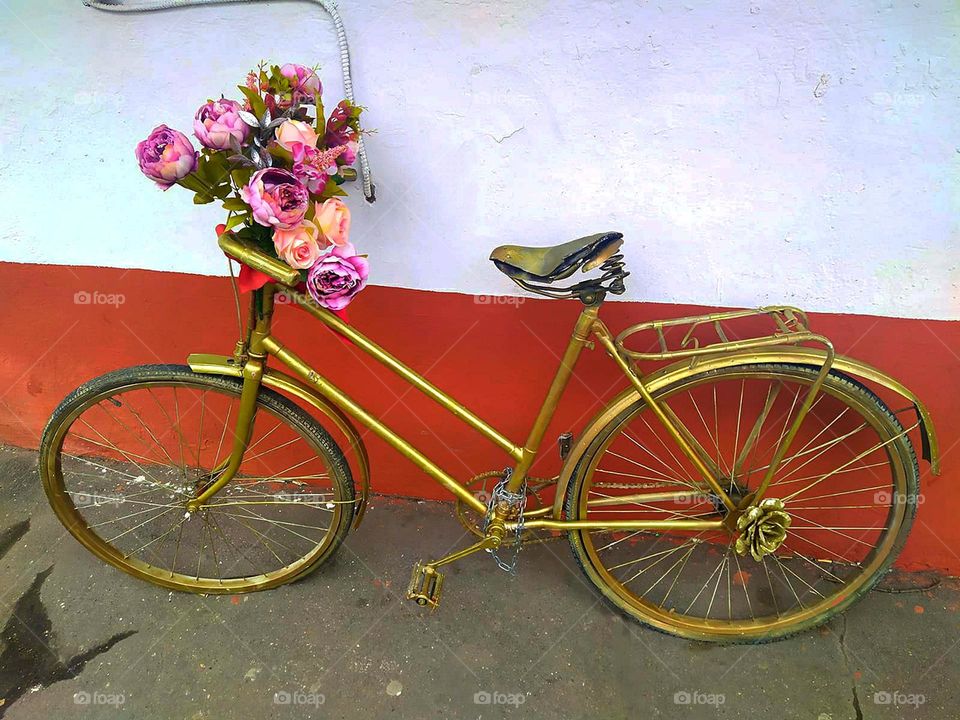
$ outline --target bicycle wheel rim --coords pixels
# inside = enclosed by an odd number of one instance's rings
[[[330,479],[329,521],[321,538],[315,543],[302,542],[311,547],[288,562],[278,556],[276,566],[257,573],[249,569],[236,576],[207,576],[199,570],[194,573],[181,572],[175,557],[172,568],[159,566],[122,550],[91,527],[90,519],[85,512],[90,505],[75,502],[76,492],[65,478],[63,460],[77,457],[64,452],[64,443],[70,441],[71,431],[87,412],[112,398],[129,396],[132,392],[169,389],[193,390],[202,393],[213,393],[233,404],[238,400],[240,384],[225,378],[192,377],[186,369],[165,378],[152,377],[111,382],[108,375],[106,385],[94,392],[75,396],[58,423],[45,434],[41,464],[43,483],[50,503],[58,517],[76,539],[97,557],[136,577],[172,589],[206,593],[227,593],[266,589],[296,579],[317,565],[335,546],[353,501],[344,491],[337,469],[326,456],[327,452],[307,426],[297,421],[280,396],[272,398],[263,390],[258,403],[258,425],[262,420],[271,420],[298,439],[303,449],[309,449],[316,461],[325,467]],[[232,426],[227,430],[230,414],[224,421],[218,453],[228,451]],[[132,501],[126,495],[117,495],[116,504],[120,506]],[[156,512],[177,516],[177,509],[163,507]],[[229,486],[209,500],[211,504],[217,503]],[[168,503],[186,512],[184,496],[182,503]],[[207,541],[213,543],[214,529],[209,527]],[[278,546],[268,541],[262,542],[275,550]],[[141,459],[142,470],[152,469]],[[224,560],[215,558],[213,562],[217,567]],[[207,568],[200,559],[201,570]]]
[[[841,611],[869,589],[896,554],[906,535],[915,505],[911,501],[915,488],[908,480],[910,470],[915,467],[905,434],[881,448],[888,459],[892,497],[880,539],[860,563],[861,568],[852,579],[846,578],[841,592],[833,593],[802,610],[771,617],[729,620],[697,617],[670,610],[644,599],[633,592],[608,568],[599,554],[591,533],[582,531],[571,534],[571,539],[582,551],[584,569],[609,600],[638,619],[666,632],[693,639],[740,641],[754,639],[773,639],[820,623],[824,618]],[[708,386],[716,379],[735,381],[741,378],[769,378],[783,377],[809,384],[815,374],[809,370],[791,366],[742,366],[709,373],[691,375],[660,391],[656,396],[667,401],[691,387]],[[578,517],[587,517],[588,491],[595,477],[597,467],[608,448],[629,421],[649,409],[637,401],[626,409],[599,434],[585,455],[589,460],[576,494],[567,510],[575,509]],[[876,398],[849,382],[832,375],[824,387],[824,393],[853,408],[880,438],[888,438],[892,432],[891,416]],[[734,543],[732,534],[727,545]],[[760,375],[758,367],[766,372]],[[736,569],[732,563],[726,567]]]

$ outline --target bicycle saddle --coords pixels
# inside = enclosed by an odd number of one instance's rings
[[[506,245],[495,248],[489,256],[498,269],[512,279],[549,283],[569,277],[579,268],[583,267],[585,272],[601,265],[619,249],[623,242],[623,235],[618,232],[606,232],[583,237],[563,244],[547,247],[528,247],[513,245]]]

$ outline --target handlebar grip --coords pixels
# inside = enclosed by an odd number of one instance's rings
[[[267,255],[257,248],[239,239],[230,233],[226,232],[218,236],[218,245],[226,255],[250,267],[267,275],[286,286],[295,287],[301,280],[299,272],[280,261]]]

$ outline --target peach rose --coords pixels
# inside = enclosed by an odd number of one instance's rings
[[[278,256],[291,267],[298,270],[310,268],[316,261],[320,254],[320,247],[318,241],[318,228],[309,222],[304,221],[290,229],[276,229],[273,236],[274,244]]]
[[[325,240],[337,246],[344,246],[349,243],[350,217],[350,209],[338,198],[334,197],[327,200],[321,205],[316,207],[315,212],[314,222]]]
[[[318,140],[318,136],[312,126],[305,122],[294,120],[287,120],[280,125],[276,132],[276,139],[279,145],[288,151],[293,152],[296,146],[299,145],[315,148]]]

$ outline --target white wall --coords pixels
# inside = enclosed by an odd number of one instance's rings
[[[378,203],[368,207],[354,188],[354,241],[373,258],[373,283],[465,292],[513,292],[485,258],[500,243],[551,244],[608,228],[624,231],[631,275],[628,299],[743,305],[786,301],[817,310],[938,318],[960,318],[957,164],[960,160],[959,16],[951,0],[814,2],[563,2],[342,0],[341,7],[353,50],[358,101],[367,106],[368,148],[378,187]],[[87,264],[220,274],[226,271],[211,229],[221,218],[215,206],[194,208],[186,191],[160,192],[138,174],[133,146],[160,121],[189,132],[193,112],[208,97],[231,89],[259,59],[323,64],[328,108],[341,97],[333,29],[325,13],[307,3],[225,6],[120,16],[89,11],[79,0],[4,0],[0,5],[0,91],[5,100],[0,121],[1,260]]]

